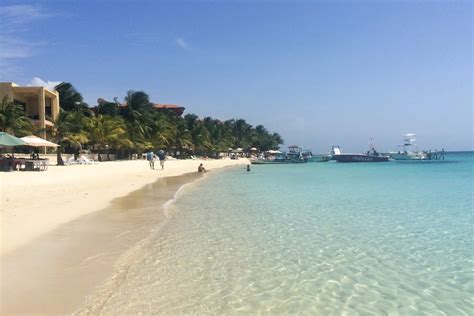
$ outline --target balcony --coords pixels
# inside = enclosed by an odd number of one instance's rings
[[[40,127],[41,125],[41,121],[39,117],[39,115],[31,115],[27,117],[33,125]],[[45,123],[46,128],[54,128],[54,124],[49,116],[46,116]]]

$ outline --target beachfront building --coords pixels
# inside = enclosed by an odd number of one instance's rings
[[[6,96],[9,101],[12,101],[16,104],[21,106],[25,112],[27,117],[40,129],[43,138],[47,138],[49,134],[46,132],[53,130],[54,126],[53,121],[58,117],[60,109],[59,100],[59,93],[55,90],[50,90],[41,86],[20,86],[12,82],[0,82],[0,101]]]
[[[177,116],[181,116],[183,113],[185,109],[185,107],[177,105],[169,104],[153,104],[153,109],[154,107],[155,111],[170,111],[176,114]]]

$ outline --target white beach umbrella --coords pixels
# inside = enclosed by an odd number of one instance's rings
[[[249,150],[253,151],[257,151],[258,149],[254,147],[253,147]]]
[[[58,147],[61,145],[56,144],[41,138],[33,135],[29,135],[21,138],[26,144],[27,146],[38,147]]]

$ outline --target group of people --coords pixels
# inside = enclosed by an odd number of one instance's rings
[[[164,151],[163,150],[159,150],[155,155],[152,151],[150,151],[146,153],[146,158],[149,163],[151,169],[156,169],[154,168],[155,160],[159,158],[161,169],[164,170],[164,163],[166,159],[166,156]]]
[[[150,168],[154,169],[155,160],[159,158],[161,169],[164,170],[164,163],[166,159],[166,156],[164,151],[163,150],[159,150],[155,155],[152,151],[147,152],[146,154],[146,158],[149,162]],[[202,163],[198,166],[198,172],[201,173],[208,172],[205,168]],[[248,172],[250,172],[250,165],[247,165],[246,170]]]

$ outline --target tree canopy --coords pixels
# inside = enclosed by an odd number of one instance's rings
[[[170,153],[182,156],[191,155],[203,155],[214,157],[220,152],[226,151],[230,148],[241,148],[245,150],[255,147],[263,151],[277,148],[284,142],[279,134],[269,132],[262,124],[254,127],[243,119],[231,119],[223,121],[210,117],[200,118],[194,114],[187,114],[183,117],[177,115],[171,111],[157,111],[150,101],[148,94],[142,91],[128,90],[121,104],[116,98],[113,102],[102,102],[92,111],[84,101],[81,94],[77,91],[71,83],[64,82],[55,87],[59,94],[61,108],[59,117],[55,121],[54,140],[62,145],[61,149],[70,152],[77,152],[82,149],[87,149],[99,154],[112,152],[122,157],[127,157],[131,153],[141,153],[151,149],[155,150],[162,149]],[[21,108],[12,104],[8,105],[4,101],[0,110],[0,127],[18,130],[24,130],[28,121]]]

